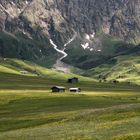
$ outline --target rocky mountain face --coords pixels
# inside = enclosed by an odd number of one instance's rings
[[[34,60],[45,65],[49,63],[51,65],[55,63],[60,54],[54,48],[50,42],[50,39],[52,39],[58,48],[64,51],[65,50],[68,54],[67,58],[63,59],[68,63],[82,63],[79,67],[83,67],[83,63],[87,63],[88,60],[87,55],[92,60],[95,55],[103,56],[106,55],[107,49],[105,48],[109,48],[109,54],[114,52],[113,48],[119,44],[119,48],[123,48],[122,47],[119,42],[128,42],[132,44],[140,44],[140,0],[73,0],[9,0],[1,0],[0,3],[0,55],[3,57],[17,57],[17,58]],[[66,47],[68,44],[68,48]]]
[[[95,0],[71,0],[67,1],[67,0],[60,3],[62,4],[58,4],[58,7],[68,23],[70,23],[71,27],[75,29],[77,31],[81,33],[83,33],[92,34],[93,32],[97,33],[102,32],[122,38],[127,41],[132,40],[134,40],[134,42],[139,42],[140,28],[139,24],[140,22],[140,1],[138,0],[99,0],[101,1]]]

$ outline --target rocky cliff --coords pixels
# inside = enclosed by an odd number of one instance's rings
[[[41,62],[44,60],[54,63],[59,55],[55,51],[50,43],[49,39],[53,40],[61,50],[66,49],[70,56],[77,52],[82,51],[81,55],[78,59],[85,61],[85,55],[95,55],[95,51],[103,54],[105,49],[109,46],[113,46],[117,40],[134,44],[140,43],[140,0],[74,0],[12,0],[1,0],[0,3],[0,55],[4,57],[17,57],[25,59],[32,59]],[[77,36],[70,45],[69,49],[63,48],[64,44],[70,40],[75,34]],[[73,62],[68,57],[67,62]],[[77,48],[76,49],[73,54],[73,48]],[[49,57],[50,54],[53,59]],[[110,44],[106,43],[110,41]],[[8,50],[12,50],[9,52]]]

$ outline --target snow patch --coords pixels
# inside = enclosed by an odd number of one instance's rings
[[[24,3],[28,5],[29,2],[28,1],[24,1],[26,2]]]
[[[11,3],[10,1],[11,5],[15,6],[15,3],[11,1]]]
[[[65,47],[71,43],[73,40],[74,42],[75,37],[76,39],[77,34],[75,34],[65,45],[64,43],[64,47]]]
[[[81,44],[81,46],[82,46],[84,50],[88,48],[89,47],[89,43],[84,43],[86,44]]]
[[[95,38],[95,32],[93,32],[93,33],[89,35],[90,34],[86,34],[85,37],[85,39],[89,40],[89,41],[94,38]]]
[[[90,34],[85,34],[85,36],[86,44],[85,42],[81,44],[82,47],[85,51],[86,49],[92,52],[93,51],[98,51],[95,49],[95,45],[93,45],[95,41],[95,35],[96,35],[94,31]],[[98,52],[103,51],[99,49]],[[93,41],[93,39],[94,39],[94,40]]]
[[[90,40],[90,35],[86,34],[86,37],[84,37],[88,40]]]
[[[70,38],[68,42],[64,44],[64,48],[62,50],[58,49],[58,46],[54,43],[52,39],[50,39],[50,42],[56,51],[62,54],[63,56],[57,60],[58,61],[56,62],[61,61],[66,57],[69,55],[65,52],[65,50],[67,45],[68,45],[76,38],[77,34],[75,33],[71,39]]]
[[[93,48],[90,48],[90,51],[93,51]]]
[[[94,32],[90,35],[92,39],[95,37],[95,32]]]
[[[101,52],[103,50],[99,49],[98,48],[97,52]]]
[[[68,54],[65,52],[63,51],[65,50],[61,50],[57,48],[59,47],[54,43],[52,39],[50,39],[50,43],[51,43],[55,50],[63,55],[62,57],[57,60],[60,61],[66,57],[67,57]]]
[[[72,38],[68,40],[68,42],[64,44],[64,48],[62,50],[58,49],[58,46],[54,43],[52,39],[49,40],[54,49],[59,53],[61,53],[63,56],[61,58],[57,59],[56,64],[55,63],[53,67],[58,70],[65,72],[71,72],[69,70],[72,68],[61,61],[66,57],[67,57],[68,54],[65,52],[66,46],[68,45],[76,38],[77,34],[78,33],[75,33]]]

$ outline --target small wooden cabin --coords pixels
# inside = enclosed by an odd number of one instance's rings
[[[78,83],[79,81],[80,80],[76,77],[72,77],[74,78],[69,78],[67,82],[70,83]]]
[[[57,86],[55,86],[51,88],[52,90],[52,92],[65,92],[65,87]]]
[[[113,82],[112,80],[113,84],[118,84],[120,82],[117,80],[113,80]]]
[[[69,88],[69,91],[72,92],[81,92],[81,88]]]
[[[28,74],[28,72],[26,71],[20,71],[21,74],[24,75]]]

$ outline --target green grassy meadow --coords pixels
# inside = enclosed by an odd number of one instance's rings
[[[36,69],[33,64],[29,64],[29,62],[25,62],[14,60],[6,60],[6,62],[1,61],[0,65],[3,69],[0,68],[0,115],[0,140],[140,140],[140,87],[136,85],[129,85],[124,83],[120,84],[98,83],[94,80],[80,76],[79,77],[80,81],[77,85],[69,84],[66,82],[67,78],[73,76],[78,76],[74,74],[67,74],[61,73],[56,71],[43,68],[36,65]],[[55,85],[59,85],[64,86],[68,89],[70,87],[81,87],[83,91],[79,94],[73,93],[68,92],[68,90],[64,93],[52,93],[50,88]],[[19,72],[24,70],[28,71],[28,75],[23,75]]]
[[[86,72],[85,73],[86,76],[89,76],[94,78],[97,79],[99,78],[99,75],[106,78],[106,79],[109,83],[110,81],[115,79],[123,83],[128,82],[132,82],[130,83],[140,85],[140,58],[139,54],[134,54],[132,55],[124,55],[113,58],[112,60],[113,61],[108,64],[103,64],[95,68],[91,69]]]

